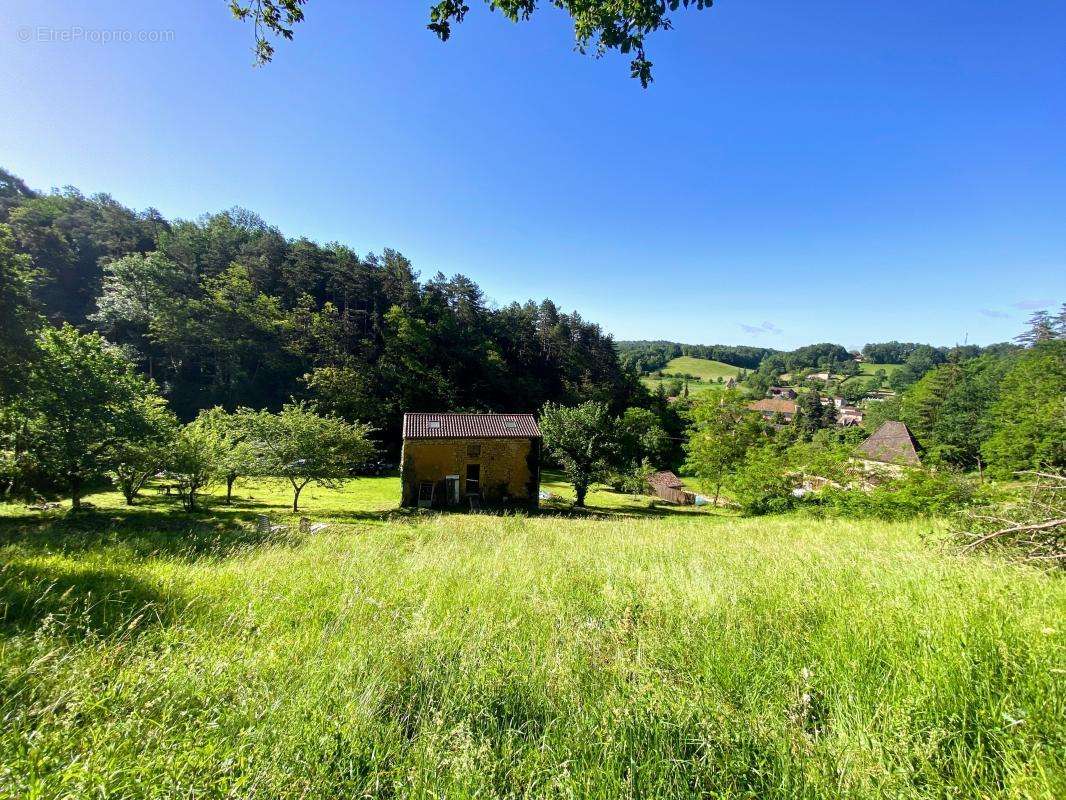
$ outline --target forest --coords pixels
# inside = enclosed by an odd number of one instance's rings
[[[640,493],[652,469],[683,469],[717,499],[724,484],[746,514],[793,508],[795,475],[835,476],[844,485],[853,448],[886,419],[906,422],[931,466],[1010,478],[1020,470],[1062,467],[1066,460],[1063,414],[1065,316],[1038,311],[1015,343],[945,347],[897,341],[867,344],[861,354],[834,343],[816,343],[785,352],[761,347],[615,341],[597,325],[546,300],[495,307],[470,277],[437,273],[426,281],[398,250],[360,255],[347,245],[289,237],[250,211],[237,208],[191,220],[169,220],[152,208],[136,212],[104,194],[87,197],[72,187],[40,194],[9,172],[0,174],[0,268],[4,324],[0,346],[0,425],[4,490],[61,487],[77,502],[84,487],[106,473],[131,501],[160,466],[186,453],[182,494],[191,509],[207,463],[231,488],[238,475],[286,475],[293,462],[317,465],[291,477],[294,509],[307,480],[329,481],[380,458],[378,469],[396,461],[403,411],[540,412],[549,456],[571,476],[580,504],[594,482]],[[661,382],[652,393],[639,378],[682,355],[738,367],[738,388],[700,399],[668,395]],[[802,384],[793,423],[753,418],[750,403],[789,381]],[[821,389],[865,408],[865,431],[841,428],[833,402],[808,381],[822,375]],[[251,455],[238,445],[250,439],[275,444]],[[282,440],[306,445],[278,456]],[[936,492],[925,486],[927,505],[936,502]]]
[[[168,220],[152,208],[136,212],[104,194],[87,197],[72,187],[40,194],[10,173],[0,169],[0,233],[5,251],[5,329],[1,368],[9,387],[18,382],[20,349],[24,357],[38,319],[53,326],[68,323],[82,333],[95,332],[117,347],[158,387],[180,419],[190,420],[207,407],[277,409],[291,398],[314,400],[323,410],[372,424],[384,446],[397,446],[401,414],[405,409],[534,412],[547,402],[568,403],[595,398],[620,411],[638,399],[642,390],[634,372],[622,368],[610,336],[575,312],[565,312],[548,300],[492,308],[475,282],[462,275],[421,277],[415,266],[397,250],[360,255],[345,245],[287,237],[249,210],[233,209],[190,220]],[[16,270],[22,270],[29,293],[24,302],[14,297]]]

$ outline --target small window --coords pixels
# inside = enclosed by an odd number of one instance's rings
[[[518,430],[518,422],[513,420],[507,420],[503,422],[504,429]]]
[[[481,455],[481,443],[471,443],[467,445],[467,458],[479,458]]]
[[[431,420],[426,423],[427,428],[432,429],[439,429],[441,426],[441,422],[438,420]]]

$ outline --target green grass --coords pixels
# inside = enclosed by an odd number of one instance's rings
[[[185,516],[158,495],[129,510],[114,493],[92,496],[95,510],[75,519],[0,505],[0,798],[606,797],[1062,797],[1066,792],[1065,584],[1063,576],[994,560],[956,556],[936,544],[940,524],[819,521],[797,517],[745,520],[725,515],[650,509],[645,501],[597,491],[593,516],[509,517],[398,512],[395,477],[355,481],[341,491],[305,490],[307,512],[332,526],[312,536],[291,529],[260,537],[249,523],[256,512],[289,522],[287,488],[277,481],[241,488],[239,504]]]
[[[725,382],[731,377],[736,377],[742,369],[719,361],[684,356],[673,359],[663,368],[663,372],[674,374],[688,374],[701,378],[700,382],[691,382],[689,386],[691,393],[723,388],[724,384],[716,383],[720,376]],[[651,375],[647,375],[642,378],[643,383],[651,390],[655,389],[660,379]],[[665,382],[669,383],[671,379],[666,377]]]
[[[884,370],[886,374],[886,378],[891,376],[894,372],[899,370],[903,365],[899,364],[890,364],[868,363],[865,362],[860,364],[860,371],[859,375],[846,379],[844,383],[850,380],[860,379],[864,380],[872,376],[879,370]]]

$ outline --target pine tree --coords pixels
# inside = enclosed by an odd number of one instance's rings
[[[1059,338],[1060,322],[1062,318],[1062,311],[1057,318],[1052,318],[1047,309],[1033,312],[1028,321],[1029,329],[1015,337],[1015,341],[1024,346],[1030,347],[1040,342]]]

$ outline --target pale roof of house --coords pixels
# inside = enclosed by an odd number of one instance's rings
[[[403,439],[451,438],[537,438],[541,436],[535,417],[529,414],[463,413],[405,413],[403,419]]]
[[[772,413],[795,414],[797,411],[797,404],[793,401],[781,398],[767,398],[750,403],[748,408],[755,411]]]
[[[856,449],[856,454],[862,458],[875,461],[910,466],[919,466],[921,462],[920,457],[921,447],[904,423],[896,421],[886,421],[865,441]]]

